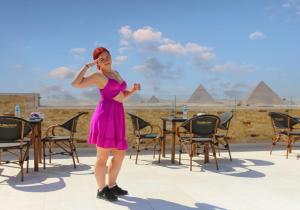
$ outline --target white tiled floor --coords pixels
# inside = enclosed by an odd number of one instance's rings
[[[19,167],[12,165],[0,166],[0,210],[7,210],[70,210],[118,209],[145,210],[149,209],[174,210],[187,210],[202,209],[206,210],[219,209],[253,210],[264,209],[299,209],[300,203],[299,193],[300,185],[300,161],[297,157],[300,151],[296,150],[291,154],[289,159],[285,158],[283,150],[276,150],[271,157],[267,150],[259,150],[262,148],[242,148],[232,146],[233,163],[228,158],[228,154],[224,152],[219,159],[220,170],[216,171],[214,161],[208,164],[203,165],[203,157],[197,157],[193,163],[193,172],[189,171],[187,154],[183,156],[183,165],[170,164],[169,154],[159,165],[150,154],[140,156],[138,165],[134,165],[134,161],[126,157],[118,182],[120,186],[128,190],[131,195],[120,198],[118,202],[112,203],[102,200],[96,199],[96,185],[93,173],[94,155],[96,151],[89,149],[81,149],[79,153],[81,162],[76,169],[73,168],[71,159],[54,159],[52,165],[48,165],[46,170],[42,170],[42,164],[39,172],[33,172],[31,160],[29,174],[25,174],[25,180],[22,184],[19,175]]]

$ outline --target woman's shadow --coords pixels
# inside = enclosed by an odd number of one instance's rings
[[[198,209],[205,210],[226,210],[226,209],[216,206],[209,204],[196,202],[193,207],[187,206],[173,202],[160,199],[148,198],[145,199],[131,196],[123,196],[125,197],[120,197],[118,202],[114,203],[121,206],[126,206],[128,209],[133,210],[151,210],[155,209],[168,210],[194,210]]]

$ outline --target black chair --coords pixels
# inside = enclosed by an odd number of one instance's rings
[[[55,155],[59,154],[64,155],[68,155],[72,157],[73,161],[74,168],[76,168],[76,166],[74,156],[75,154],[78,164],[79,160],[75,144],[74,143],[74,136],[77,131],[77,124],[79,117],[80,117],[89,113],[87,112],[79,112],[78,114],[62,124],[58,124],[52,125],[48,127],[46,133],[46,137],[42,139],[43,147],[43,158],[44,170],[46,167],[46,156],[49,156],[49,163],[51,163],[52,155]],[[58,128],[62,128],[62,130],[66,131],[70,134],[68,135],[57,135],[54,130]],[[63,151],[60,152],[56,152],[52,151],[52,144],[54,144]],[[46,144],[48,144],[48,155],[46,152]]]
[[[216,139],[215,146],[216,144],[218,151],[220,157],[220,150],[227,150],[229,154],[230,160],[232,161],[231,153],[229,144],[228,139],[228,133],[231,120],[233,117],[233,112],[229,111],[231,112],[226,112],[219,115],[220,121],[220,125],[219,125],[217,134],[215,135]],[[222,145],[222,147],[219,146]]]
[[[156,147],[159,146],[158,150],[159,154],[159,157],[158,162],[160,162],[161,151],[161,147],[163,135],[161,127],[157,125],[154,125],[131,113],[127,113],[130,117],[132,123],[133,129],[133,133],[136,138],[136,140],[135,144],[131,146],[131,150],[135,148],[136,150],[136,157],[135,164],[137,164],[137,162],[141,144],[145,144],[144,149],[145,147],[145,150],[149,149],[147,148],[150,143],[154,143],[153,152],[153,158],[155,158]],[[158,132],[153,132],[155,127],[156,128],[158,129]],[[144,131],[148,128],[151,130],[148,132]],[[130,151],[130,160],[132,155]]]
[[[207,144],[211,147],[215,161],[216,166],[217,170],[219,169],[214,145],[216,132],[219,125],[220,120],[218,116],[206,114],[201,115],[193,117],[194,118],[189,119],[180,125],[177,129],[177,134],[179,138],[179,164],[181,164],[181,154],[183,153],[182,148],[189,154],[190,158],[190,171],[192,171],[192,159],[197,149],[202,146]],[[206,151],[205,153],[210,151]],[[189,146],[190,148],[186,147]]]
[[[292,148],[296,140],[297,140],[296,137],[300,137],[300,131],[294,128],[294,126],[300,123],[298,119],[283,113],[275,112],[270,112],[269,115],[271,118],[272,125],[274,133],[274,134],[272,138],[272,142],[270,152],[270,156],[272,153],[273,147],[275,146],[277,142],[281,140],[285,142],[286,144],[286,158],[288,158],[288,154],[292,152]]]
[[[0,165],[5,164],[11,163],[20,165],[21,171],[21,181],[24,181],[23,165],[26,160],[27,162],[26,173],[28,173],[29,160],[29,156],[30,138],[26,138],[32,130],[32,128],[29,122],[21,118],[14,117],[8,116],[0,116],[0,149],[1,153],[3,152],[7,152],[19,158],[16,160],[2,160],[2,156],[0,156]],[[17,154],[16,150],[20,150]]]

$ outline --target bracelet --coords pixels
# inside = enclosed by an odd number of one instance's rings
[[[89,68],[89,65],[87,64],[85,64],[85,68]]]

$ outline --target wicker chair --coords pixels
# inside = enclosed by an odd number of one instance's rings
[[[193,118],[189,119],[180,125],[177,129],[177,134],[179,138],[179,164],[181,164],[181,154],[183,153],[183,149],[189,154],[190,158],[190,171],[192,171],[192,160],[195,153],[200,147],[207,144],[211,147],[215,161],[216,166],[217,170],[219,169],[216,154],[214,143],[215,141],[215,136],[220,120],[218,116],[213,115],[203,114],[203,115],[193,117]]]
[[[51,163],[52,155],[56,155],[59,154],[64,155],[68,155],[72,157],[74,168],[76,168],[75,160],[74,156],[76,156],[77,161],[79,164],[79,160],[75,144],[74,143],[74,134],[76,133],[77,129],[77,124],[79,117],[80,117],[89,113],[87,112],[79,112],[78,114],[62,124],[58,124],[52,125],[48,127],[46,133],[46,137],[42,139],[43,147],[43,162],[44,170],[46,167],[46,162],[45,160],[47,156],[49,156],[49,163]],[[57,128],[61,128],[69,133],[69,135],[64,136],[56,135],[55,133],[55,129]],[[52,144],[54,144],[59,148],[61,149],[61,152],[54,152],[52,149]],[[46,143],[48,146],[48,154],[46,152]]]
[[[140,152],[140,148],[141,144],[145,144],[144,148],[147,150],[147,146],[151,143],[154,143],[153,152],[153,158],[155,158],[155,154],[156,150],[158,150],[159,154],[159,157],[158,162],[160,162],[161,152],[161,146],[163,138],[162,139],[163,135],[162,130],[159,125],[154,125],[135,115],[131,113],[127,113],[130,117],[132,124],[133,129],[133,133],[136,139],[135,144],[131,146],[131,150],[135,148],[136,150],[136,157],[135,164],[137,164],[139,152]],[[144,133],[146,129],[146,128],[150,128],[150,132]],[[155,127],[159,130],[157,132],[153,132]],[[131,153],[133,152],[130,152],[130,160],[132,155]],[[158,146],[160,147],[157,149],[155,148]]]
[[[269,115],[270,116],[273,128],[274,134],[272,138],[272,142],[270,150],[270,156],[272,153],[273,148],[277,143],[279,140],[284,141],[286,144],[286,158],[288,158],[288,154],[292,152],[292,148],[296,140],[297,140],[296,137],[300,137],[300,131],[294,128],[294,126],[300,122],[298,119],[283,113],[275,112],[270,112]]]
[[[21,118],[14,117],[8,116],[0,116],[0,165],[5,164],[11,163],[20,165],[21,171],[21,181],[24,181],[23,165],[26,160],[27,162],[26,173],[28,173],[29,160],[29,156],[30,138],[25,137],[33,130],[29,122]],[[2,160],[2,152],[7,152],[19,158],[17,160]]]
[[[231,112],[226,112],[219,115],[220,121],[220,123],[217,134],[215,135],[216,139],[215,145],[217,146],[217,149],[220,157],[220,150],[227,150],[229,154],[230,160],[232,161],[230,146],[228,140],[228,133],[231,120],[233,117],[233,113]],[[219,146],[222,145],[222,147]]]

